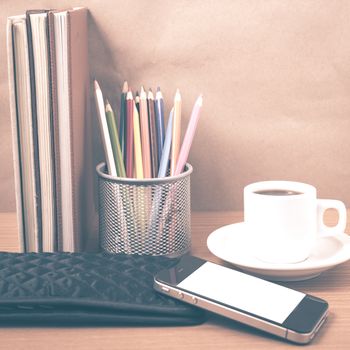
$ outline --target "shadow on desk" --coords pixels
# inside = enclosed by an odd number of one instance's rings
[[[282,338],[276,336],[265,332],[247,325],[242,324],[238,322],[216,314],[209,313],[207,322],[212,326],[221,328],[231,332],[241,333],[244,337],[249,337],[253,336],[255,338],[254,341],[258,340],[260,338],[268,339],[275,342],[281,342],[284,344],[296,345],[297,344],[282,339]],[[328,317],[327,321],[319,331],[311,343],[315,345],[321,342],[324,335],[331,323],[333,316],[331,313]]]
[[[317,293],[320,297],[320,293],[327,292],[327,296],[329,292],[338,291],[342,291],[347,290],[349,286],[350,270],[350,261],[333,268],[312,279],[301,281],[288,282],[280,283],[287,287],[301,291],[307,291],[307,293]]]

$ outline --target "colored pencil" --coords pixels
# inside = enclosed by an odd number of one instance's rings
[[[144,176],[143,173],[142,155],[141,142],[140,127],[139,114],[135,104],[134,102],[133,114],[134,124],[133,122],[134,130],[134,151],[135,165],[135,175],[137,179],[143,179]]]
[[[104,104],[103,95],[99,85],[95,79],[94,83],[95,93],[95,98],[99,123],[102,142],[104,149],[106,160],[108,171],[109,174],[113,176],[117,176],[116,164],[114,159],[110,136],[107,123]]]
[[[174,112],[173,123],[172,136],[171,159],[171,168],[170,173],[172,177],[175,173],[176,165],[177,163],[180,145],[181,129],[181,96],[178,88],[177,90],[174,99]]]
[[[106,117],[110,136],[111,140],[112,148],[115,161],[116,164],[117,174],[120,177],[126,177],[126,174],[120,145],[117,126],[116,120],[114,114],[114,113],[110,104],[107,99],[106,108]]]
[[[188,125],[183,141],[179,155],[175,171],[175,175],[179,175],[183,170],[187,161],[189,153],[193,140],[197,126],[200,115],[203,99],[201,94],[197,99],[194,105]]]
[[[148,108],[149,122],[150,147],[152,177],[157,177],[159,167],[158,150],[157,134],[156,125],[155,111],[154,106],[154,97],[151,89],[149,89],[147,97]]]
[[[145,178],[152,178],[151,165],[150,151],[149,128],[149,124],[147,106],[147,100],[146,93],[143,87],[141,87],[140,98],[140,122],[141,130],[142,152],[143,163],[144,175]]]
[[[158,86],[155,99],[155,113],[156,119],[157,139],[158,155],[158,159],[162,158],[161,157],[164,141],[165,134],[164,119],[164,102],[162,94],[160,89]]]
[[[166,176],[169,160],[170,151],[172,143],[172,132],[173,124],[174,108],[172,108],[172,109],[169,116],[167,127],[162,154],[159,168],[158,177],[161,178]]]
[[[126,142],[125,144],[126,132],[126,126],[125,128],[126,122],[126,97],[128,90],[128,85],[127,81],[124,81],[122,91],[120,103],[120,119],[119,136],[120,144],[123,156],[124,161],[124,165],[126,160],[125,156],[126,152],[125,153],[125,148]]]
[[[132,93],[130,89],[129,90],[126,97],[127,105],[127,112],[126,127],[127,131],[126,144],[126,173],[127,177],[132,178],[133,176],[133,142],[134,144],[133,137],[133,132],[134,134],[133,127],[134,129],[133,122],[133,109],[134,103]]]

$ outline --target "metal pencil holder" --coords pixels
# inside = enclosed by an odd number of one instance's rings
[[[100,163],[96,168],[98,176],[99,188],[99,227],[100,245],[103,250],[110,253],[119,253],[149,255],[159,255],[171,257],[176,257],[184,254],[190,250],[191,243],[190,176],[193,170],[191,165],[187,163],[183,173],[177,176],[161,178],[146,179],[142,180],[116,177],[106,174],[106,168],[105,163]]]

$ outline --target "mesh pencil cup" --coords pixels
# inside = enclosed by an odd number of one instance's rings
[[[181,256],[190,250],[191,242],[190,175],[193,171],[191,164],[186,164],[184,172],[177,176],[149,179],[135,179],[115,177],[107,174],[105,163],[100,163],[96,168],[98,176],[99,187],[99,225],[100,247],[105,251],[111,253],[120,253],[146,255],[158,255],[172,257]]]

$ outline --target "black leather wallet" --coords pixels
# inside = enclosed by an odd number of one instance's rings
[[[57,325],[160,325],[192,325],[202,323],[205,318],[203,311],[153,291],[153,276],[162,269],[172,266],[178,260],[161,257],[139,256],[99,253],[9,253],[1,252],[0,257],[0,324]]]

